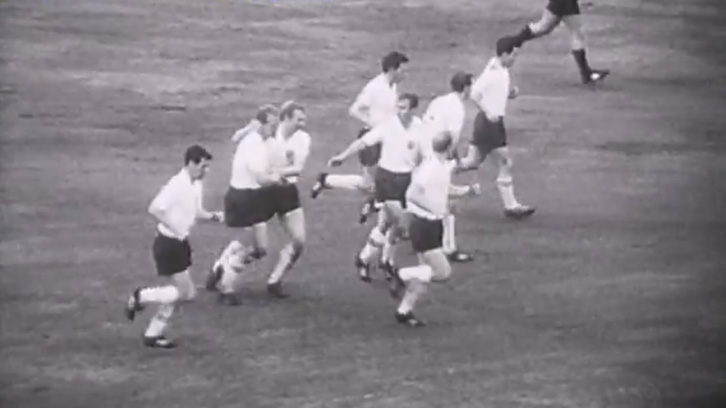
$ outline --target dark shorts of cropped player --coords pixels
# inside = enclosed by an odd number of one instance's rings
[[[554,15],[560,17],[564,17],[572,15],[580,15],[580,10],[578,0],[550,0],[546,8]]]
[[[298,187],[294,184],[285,184],[283,185],[279,185],[268,187],[268,201],[272,208],[272,213],[275,215],[282,216],[302,207]]]
[[[502,147],[507,146],[507,138],[503,118],[501,118],[497,121],[493,122],[488,119],[484,113],[480,111],[475,117],[472,144],[477,147],[482,156],[485,156],[495,149]]]
[[[412,214],[410,218],[408,230],[412,247],[416,253],[424,253],[436,249],[442,248],[443,236],[443,224],[441,220],[431,220]]]
[[[227,226],[235,228],[244,228],[252,226],[256,224],[267,222],[274,214],[274,208],[270,200],[270,194],[265,188],[253,189],[238,189],[231,187],[227,191],[224,198],[224,212],[225,222]]]
[[[397,201],[401,202],[402,206],[406,207],[406,192],[411,182],[411,173],[395,173],[379,167],[375,175],[375,198],[377,202],[393,201]]]
[[[370,167],[375,166],[378,162],[380,158],[381,154],[381,144],[377,144],[373,146],[368,146],[362,149],[358,154],[359,160],[362,166],[366,167]],[[367,127],[363,127],[359,132],[357,138],[359,139],[371,130]]]
[[[159,276],[169,276],[186,271],[192,264],[192,251],[188,239],[180,240],[168,237],[160,233],[158,233],[153,242],[152,249],[153,256],[157,271]]]

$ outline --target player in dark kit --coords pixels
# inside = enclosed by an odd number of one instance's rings
[[[578,0],[549,0],[549,1],[539,21],[529,23],[515,36],[521,43],[547,35],[562,22],[563,22],[569,31],[571,36],[571,46],[572,54],[580,71],[581,79],[584,84],[591,84],[601,81],[609,75],[610,71],[605,69],[595,69],[591,68],[587,60],[585,38]]]

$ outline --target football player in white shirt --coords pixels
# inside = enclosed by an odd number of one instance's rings
[[[453,148],[453,139],[450,132],[444,130],[433,137],[432,145],[434,154],[427,157],[414,172],[411,183],[406,192],[407,210],[411,216],[409,231],[412,246],[419,258],[419,266],[402,268],[394,274],[390,291],[395,298],[402,298],[394,317],[399,323],[414,327],[423,326],[423,322],[415,317],[413,311],[416,302],[425,291],[430,282],[442,282],[448,280],[451,274],[451,267],[447,257],[442,248],[443,226],[443,218],[447,215],[449,207],[448,200],[450,196],[460,197],[479,194],[480,190],[478,184],[467,186],[451,186],[452,167],[448,159]]]
[[[266,256],[269,245],[267,223],[275,214],[276,207],[271,203],[273,186],[286,182],[281,173],[274,169],[271,164],[268,145],[274,136],[277,128],[279,111],[275,106],[267,105],[259,109],[255,118],[259,125],[258,130],[252,130],[241,137],[237,131],[232,139],[237,145],[233,159],[230,186],[224,197],[225,222],[229,228],[253,229],[253,249],[250,254],[239,253],[240,243],[234,239],[224,249],[210,271],[206,286],[210,290],[220,289],[220,303],[232,306],[240,304],[240,300],[235,294],[237,278],[240,267]]]
[[[164,286],[136,288],[128,300],[125,310],[126,317],[131,320],[149,304],[158,304],[159,308],[156,314],[151,320],[143,336],[143,342],[147,347],[162,348],[173,348],[176,344],[164,336],[164,332],[176,307],[180,302],[192,300],[196,294],[195,286],[190,275],[190,268],[192,264],[192,252],[188,237],[197,219],[221,222],[223,217],[221,212],[212,213],[205,210],[202,204],[202,180],[206,175],[212,156],[207,150],[198,145],[193,145],[186,150],[184,158],[184,168],[166,183],[150,204],[148,212],[158,220],[157,234],[153,244],[152,251],[158,275],[168,281]]]
[[[358,134],[358,140],[371,129],[397,114],[398,85],[404,78],[404,69],[409,60],[407,56],[397,51],[392,51],[381,60],[382,73],[368,82],[349,109],[349,114],[361,122],[363,126]],[[344,175],[323,173],[319,174],[311,193],[312,198],[316,198],[324,189],[332,189],[336,188],[362,191],[370,194],[374,183],[374,174],[377,163],[380,157],[380,145],[373,145],[362,149],[359,153],[359,160],[362,166],[362,175]],[[360,223],[364,223],[375,208],[374,201],[371,197],[361,210]]]
[[[300,199],[297,183],[310,153],[311,137],[305,130],[307,117],[305,107],[293,101],[288,101],[280,107],[280,121],[275,138],[269,139],[268,143],[271,165],[275,172],[281,175],[284,183],[270,187],[271,197],[269,201],[274,207],[274,211],[281,223],[284,230],[292,241],[281,249],[279,259],[269,277],[267,284],[268,293],[279,298],[284,298],[288,295],[282,291],[281,283],[283,276],[297,261],[302,253],[306,238],[305,219]]]
[[[332,168],[341,165],[346,159],[367,147],[381,144],[381,156],[375,176],[375,200],[383,204],[383,209],[379,214],[378,224],[371,230],[367,243],[356,258],[356,266],[359,271],[359,277],[367,283],[371,280],[369,272],[371,262],[385,245],[389,244],[389,252],[383,262],[386,271],[389,275],[392,273],[396,244],[400,237],[403,228],[405,201],[405,193],[411,180],[411,173],[421,160],[421,143],[423,136],[423,122],[412,113],[418,107],[418,97],[413,94],[404,94],[399,97],[397,115],[377,125],[369,132],[349,145],[344,151],[330,159],[329,164]],[[393,228],[393,233],[386,235]]]
[[[473,77],[472,73],[456,72],[450,81],[451,92],[435,98],[429,105],[423,117],[426,127],[426,133],[431,137],[447,131],[452,138],[453,147],[451,151],[454,158],[458,159],[457,148],[465,120],[465,101],[469,99]],[[462,251],[457,248],[455,237],[455,217],[456,207],[452,199],[450,203],[450,210],[443,220],[444,228],[443,249],[451,261],[460,263],[473,261],[473,255]],[[425,143],[426,150],[431,151],[431,140]]]
[[[512,170],[513,163],[508,147],[504,119],[508,99],[512,99],[517,96],[516,87],[511,87],[509,69],[514,64],[519,46],[518,40],[511,37],[503,37],[496,42],[496,49],[497,55],[491,59],[472,87],[471,98],[477,106],[479,110],[474,122],[473,138],[469,146],[467,156],[460,161],[456,171],[464,171],[478,169],[488,155],[494,156],[498,167],[498,174],[496,182],[504,207],[504,213],[506,217],[517,219],[527,218],[535,212],[535,208],[522,204],[515,198],[513,185]]]

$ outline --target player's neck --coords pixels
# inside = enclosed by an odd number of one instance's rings
[[[290,137],[294,134],[297,129],[293,126],[289,126],[281,125],[280,128],[280,135],[285,138],[289,138]]]
[[[183,171],[189,178],[189,179],[192,183],[196,181],[192,174],[190,167],[191,163],[188,165],[183,167]]]
[[[389,86],[391,86],[395,85],[394,76],[394,75],[393,71],[389,72],[384,72],[383,74]]]

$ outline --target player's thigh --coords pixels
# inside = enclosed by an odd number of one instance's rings
[[[405,215],[405,211],[403,205],[400,201],[389,200],[384,202],[384,211],[386,212],[388,221],[393,224],[397,224],[401,222]]]
[[[575,35],[583,35],[583,25],[582,16],[579,14],[573,14],[562,17],[562,20],[564,24],[571,33]]]
[[[193,299],[196,295],[196,288],[194,283],[189,269],[185,270],[185,271],[177,273],[173,275],[169,278],[174,286],[176,287],[180,294],[180,297],[184,300],[189,300]]]
[[[447,257],[442,248],[436,248],[420,254],[420,259],[424,263],[432,268],[433,272],[432,281],[444,281],[449,279],[451,274],[451,267]]]
[[[480,166],[486,160],[486,155],[482,153],[482,149],[477,146],[473,144],[469,144],[467,151],[467,155],[465,161],[472,164],[474,166]]]
[[[562,20],[559,16],[555,15],[549,8],[545,8],[542,13],[540,19],[533,23],[534,27],[535,34],[545,34],[550,32],[556,28]]]
[[[502,167],[512,167],[513,162],[510,150],[507,146],[503,146],[492,150],[491,155],[496,161],[497,165],[501,168]]]
[[[266,250],[269,246],[269,241],[268,222],[262,222],[256,224],[251,227],[253,239],[253,243],[256,248]]]
[[[294,242],[300,243],[304,243],[306,239],[305,218],[303,208],[298,208],[280,216],[281,225]]]

